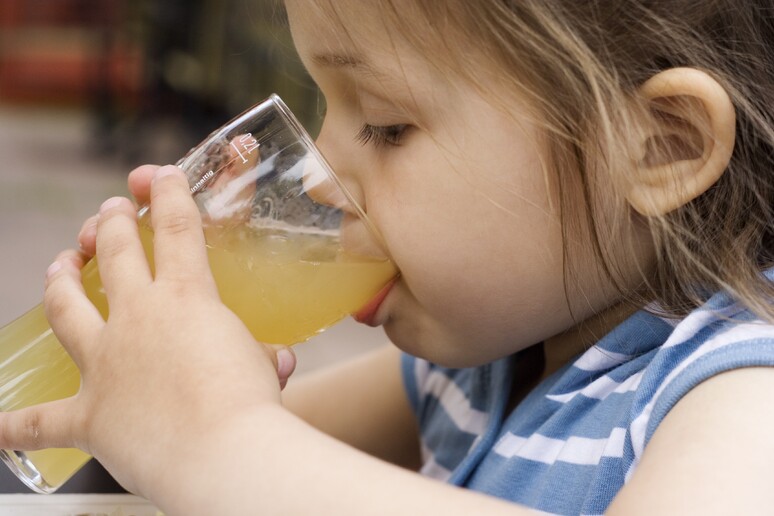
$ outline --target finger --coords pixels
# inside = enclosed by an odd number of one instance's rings
[[[98,265],[103,287],[107,296],[109,303],[120,302],[120,296],[129,295],[152,281],[152,275],[139,236],[136,210],[128,198],[114,197],[104,202],[100,208],[96,242]]]
[[[154,232],[154,248],[156,271],[156,279],[170,279],[200,283],[207,280],[213,289],[214,285],[209,267],[199,209],[191,196],[187,179],[179,168],[171,165],[160,168],[152,182],[151,191],[151,215]]]
[[[218,189],[223,187],[235,178],[240,176],[254,168],[260,161],[259,143],[249,134],[244,134],[233,138],[228,149],[230,158],[227,165],[222,169],[213,182],[209,189]]]
[[[286,346],[278,345],[272,345],[268,346],[274,351],[274,357],[273,361],[277,370],[281,390],[285,387],[289,378],[293,373],[296,367],[297,362],[296,357],[292,349]]]
[[[85,220],[78,235],[78,240],[79,246],[83,253],[90,257],[96,255],[96,243],[97,225],[99,217],[98,215],[94,215]]]
[[[62,448],[73,447],[80,438],[74,435],[75,422],[74,398],[67,398],[9,412],[0,413],[0,448],[4,449],[32,451],[47,448]]]
[[[68,249],[59,253],[55,258],[54,261],[70,265],[74,270],[79,271],[87,262],[89,258],[86,254],[81,251],[72,249]],[[50,271],[47,271],[47,275],[46,280],[48,281]]]
[[[129,190],[134,197],[138,205],[142,205],[147,204],[150,200],[151,182],[155,174],[161,166],[148,164],[136,168],[130,172],[127,181]]]
[[[143,205],[149,203],[150,193],[150,184],[153,176],[160,166],[148,164],[136,168],[129,173],[127,182],[130,191],[135,198],[136,204]],[[96,252],[96,231],[99,214],[90,217],[84,222],[79,233],[78,238],[79,245],[82,251],[88,256],[93,256]]]
[[[81,280],[81,269],[84,263],[83,256],[75,251],[62,252],[47,270],[46,285],[44,296],[44,310],[50,325],[59,340],[78,366],[82,368],[84,355],[89,353],[83,349],[88,343],[93,342],[96,334],[105,323],[99,312],[86,296]]]
[[[206,226],[212,224],[219,226],[232,227],[245,223],[251,216],[253,208],[253,200],[255,195],[257,182],[262,172],[257,166],[260,161],[259,146],[256,140],[248,133],[233,138],[229,147],[230,158],[226,165],[219,169],[215,177],[207,187],[206,199],[201,205],[203,218]]]

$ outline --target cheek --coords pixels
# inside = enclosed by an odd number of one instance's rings
[[[370,206],[389,243],[391,254],[402,271],[405,283],[424,310],[432,316],[462,330],[469,328],[480,332],[481,326],[495,324],[501,326],[507,322],[524,323],[512,313],[533,314],[535,305],[547,305],[552,311],[564,307],[561,292],[562,267],[561,234],[557,218],[551,212],[542,172],[530,154],[511,153],[505,160],[459,160],[454,168],[442,156],[428,151],[411,160],[412,168],[399,170],[400,178],[390,177],[392,172],[381,175],[382,181],[376,182]]]

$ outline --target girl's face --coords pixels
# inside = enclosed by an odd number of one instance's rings
[[[301,57],[326,99],[327,111],[317,144],[383,235],[390,256],[402,273],[368,323],[383,325],[390,339],[404,351],[450,366],[471,366],[510,354],[574,326],[565,294],[561,227],[556,206],[540,162],[539,133],[526,116],[526,106],[515,102],[493,105],[487,98],[513,98],[502,94],[494,80],[486,98],[462,80],[441,72],[406,42],[398,31],[386,26],[374,8],[358,0],[334,2],[341,26],[334,25],[306,1],[288,0],[287,7],[294,40]],[[582,310],[574,309],[575,319],[582,319],[613,301],[597,289],[586,288]]]

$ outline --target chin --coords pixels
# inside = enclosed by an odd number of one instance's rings
[[[502,357],[500,355],[490,357],[482,352],[481,348],[475,344],[475,339],[462,339],[455,334],[451,336],[448,332],[440,331],[432,325],[423,325],[417,324],[403,325],[398,321],[390,319],[384,326],[384,331],[391,342],[404,352],[415,357],[427,360],[442,367],[457,368],[475,367]]]

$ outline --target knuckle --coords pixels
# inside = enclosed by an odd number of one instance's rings
[[[33,410],[25,414],[21,422],[21,426],[20,430],[21,440],[36,449],[41,448],[41,438],[42,434],[43,418],[39,411]]]
[[[191,214],[183,212],[177,212],[168,214],[160,218],[156,227],[156,232],[162,232],[168,235],[177,235],[183,233],[197,226],[196,218]]]
[[[71,250],[68,249],[60,252],[56,255],[55,260],[58,261],[66,261],[71,259],[76,255],[75,251]]]
[[[131,224],[128,213],[125,213],[118,209],[114,209],[100,217],[97,230],[96,241],[98,255],[101,257],[110,256],[114,256],[121,253],[128,247],[130,243],[126,236]]]
[[[101,242],[98,251],[98,256],[103,259],[107,258],[108,259],[121,255],[129,248],[130,242],[124,239],[110,238]]]
[[[186,299],[189,303],[196,292],[195,289],[187,279],[184,271],[178,270],[169,274],[168,274],[163,278],[157,278],[156,282],[159,286],[164,288],[169,295],[174,299]]]
[[[197,277],[185,268],[181,268],[169,274],[163,279],[159,280],[159,284],[164,286],[169,295],[174,299],[185,299],[187,303],[194,305],[201,302],[209,302],[211,299],[208,289],[202,287]]]
[[[40,449],[43,441],[42,433],[43,423],[41,414],[36,410],[28,410],[21,413],[13,413],[5,414],[0,423],[0,439],[5,449],[14,449],[35,450]]]
[[[65,295],[63,281],[59,278],[54,278],[47,287],[44,293],[44,305],[47,317],[50,319],[54,319],[59,318],[66,313],[70,305],[67,300]]]
[[[7,414],[3,414],[0,418],[0,443],[2,443],[2,448],[6,449],[10,449],[19,448],[19,443],[17,443],[15,439],[8,420],[13,416]]]
[[[83,258],[81,253],[73,249],[69,249],[59,253],[56,258],[56,261],[63,263],[70,263],[74,266],[78,268],[82,267]]]
[[[7,414],[2,414],[0,417],[0,441],[2,448],[9,449],[17,448],[18,447],[13,438],[11,430],[11,426],[8,420],[13,415]]]
[[[45,304],[45,310],[47,319],[52,320],[59,319],[63,317],[67,312],[67,305],[64,301],[59,298],[49,299],[47,297]]]

